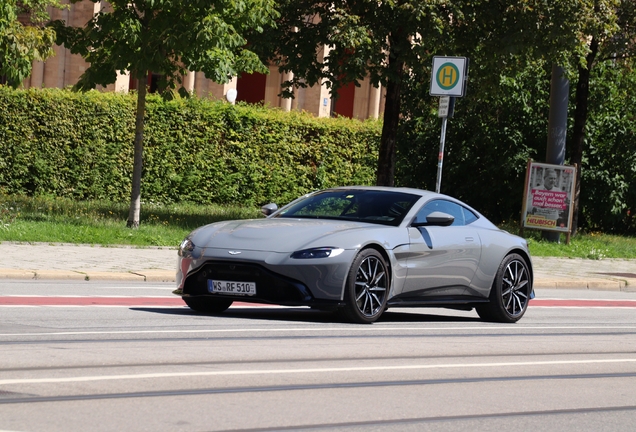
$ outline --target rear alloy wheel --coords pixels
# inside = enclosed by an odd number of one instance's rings
[[[359,253],[354,261],[349,273],[345,290],[345,305],[342,310],[346,319],[358,323],[374,323],[385,311],[389,288],[389,276],[387,266],[384,259],[380,253],[373,249],[365,249]]]
[[[206,297],[182,297],[185,303],[193,310],[198,312],[209,313],[220,313],[226,310],[230,307],[233,302],[232,300]]]
[[[524,314],[527,309],[528,303],[531,297],[532,287],[532,283],[528,265],[525,259],[517,254],[511,254],[506,256],[500,265],[492,287],[488,304],[477,306],[476,311],[483,320],[509,323],[513,323],[519,320]]]

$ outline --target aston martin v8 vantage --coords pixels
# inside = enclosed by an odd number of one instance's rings
[[[524,239],[501,230],[473,208],[452,197],[418,189],[356,186],[327,189],[305,195],[278,209],[274,203],[263,207],[266,218],[217,222],[198,228],[186,237],[179,248],[176,294],[193,310],[206,313],[221,313],[235,301],[310,307],[337,310],[350,322],[373,323],[386,309],[394,307],[440,307],[476,311],[483,320],[512,323],[523,316],[534,293],[532,263],[527,243]]]

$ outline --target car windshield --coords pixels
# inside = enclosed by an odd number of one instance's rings
[[[377,190],[360,190],[356,189],[346,190],[326,190],[311,195],[285,208],[274,217],[283,218],[305,218],[351,220],[395,226],[399,225],[407,213],[420,196],[408,193]]]

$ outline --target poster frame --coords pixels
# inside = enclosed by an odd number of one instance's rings
[[[567,234],[567,242],[568,244],[572,228],[573,213],[577,174],[577,165],[559,165],[535,162],[528,158],[520,222],[522,232],[526,229],[533,229],[563,233]],[[564,193],[567,206],[567,214],[565,218],[562,211],[557,219],[551,219],[544,214],[558,211],[547,206],[539,206],[535,204],[535,192],[549,190],[544,188],[545,174],[547,170],[555,172],[557,176],[555,192],[562,197]],[[554,226],[532,223],[533,220],[545,222],[555,220]],[[545,212],[543,215],[535,215],[534,211]],[[547,196],[558,201],[559,197]],[[541,194],[544,199],[545,194]]]

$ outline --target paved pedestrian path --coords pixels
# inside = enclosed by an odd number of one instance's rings
[[[171,248],[107,247],[86,245],[1,242],[0,247],[0,278],[11,279],[109,280],[124,281],[174,282],[177,257],[177,249]],[[636,291],[636,260],[608,259],[594,260],[534,257],[533,261],[535,272],[535,287],[540,288],[605,290],[620,291]]]
[[[177,250],[173,248],[157,248],[117,247],[65,244],[31,243],[23,243],[1,242],[0,247],[0,278],[39,279],[107,280],[171,282],[175,280],[175,272],[177,261]]]

